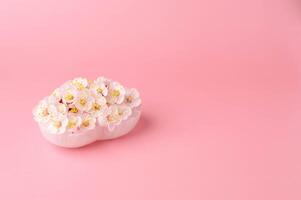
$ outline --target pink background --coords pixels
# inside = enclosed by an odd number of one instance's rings
[[[0,4],[0,87],[1,91],[0,110],[1,131],[0,148],[0,199],[51,200],[55,199],[90,200],[108,199],[113,200],[184,200],[267,200],[301,200],[301,91],[300,87],[301,69],[301,3],[297,0],[185,0],[181,1],[155,0],[150,1],[132,0],[89,1],[77,0],[26,0],[3,0]],[[93,78],[103,75],[119,81],[127,86],[140,89],[143,100],[143,115],[139,124],[131,134],[116,140],[96,143],[87,147],[78,149],[64,149],[53,146],[42,138],[37,125],[32,119],[31,110],[37,102],[66,80],[78,76]]]

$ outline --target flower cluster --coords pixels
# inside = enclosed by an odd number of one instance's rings
[[[33,111],[34,118],[40,125],[44,127],[47,132],[55,134],[61,134],[67,131],[73,133],[93,129],[97,126],[107,127],[111,131],[123,121],[127,119],[132,113],[133,109],[140,106],[141,102],[139,92],[135,89],[127,89],[119,83],[99,76],[95,81],[91,81],[84,78],[76,78],[63,84],[62,86],[57,89],[49,96],[40,101]]]

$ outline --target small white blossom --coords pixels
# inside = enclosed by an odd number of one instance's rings
[[[57,117],[54,117],[49,120],[47,124],[47,129],[49,133],[56,134],[61,134],[65,132],[66,130],[66,129],[68,122],[68,118],[65,116],[61,116]]]
[[[98,117],[98,116],[103,114],[108,108],[107,104],[106,103],[106,99],[104,97],[100,97],[94,100],[96,101],[93,102],[91,110],[89,111],[93,116]]]
[[[98,122],[100,126],[105,127],[109,127],[109,130],[113,130],[115,126],[119,125],[122,120],[122,119],[119,115],[117,106],[110,106],[107,111],[107,112],[102,115],[98,117]]]
[[[50,119],[50,115],[49,106],[50,106],[47,100],[48,99],[43,99],[45,100],[40,101],[38,105],[34,108],[33,113],[35,121],[40,122],[45,122],[49,120]]]
[[[113,104],[121,104],[124,100],[126,91],[124,87],[120,84],[118,82],[114,82],[112,83],[111,83],[108,96],[107,99],[108,103],[112,105]]]
[[[78,91],[79,90],[82,90],[86,88],[87,88],[89,83],[87,79],[79,77],[80,78],[76,78],[72,80],[72,85],[76,87]]]
[[[66,110],[65,105],[61,104],[62,105],[57,105],[60,103],[53,102],[53,99],[49,97],[46,98],[39,102],[38,106],[35,107],[33,111],[34,118],[37,122],[44,123],[50,120],[50,118],[54,117],[60,114],[64,115],[66,112]]]
[[[76,100],[78,93],[78,92],[75,87],[74,87],[70,85],[65,85],[67,86],[62,87],[62,99],[63,103],[69,104],[74,102]]]
[[[125,105],[118,105],[117,107],[118,113],[121,118],[121,120],[125,120],[129,118],[128,117],[132,114],[132,109],[129,107]]]
[[[85,90],[81,92],[78,95],[76,101],[75,99],[75,104],[73,105],[77,106],[75,107],[81,111],[89,111],[92,107],[94,100],[92,96],[91,98],[91,96],[87,90]]]
[[[83,115],[80,127],[81,130],[90,130],[95,128],[96,124],[96,118],[91,115],[87,114]]]
[[[52,116],[63,115],[63,116],[67,114],[68,110],[67,106],[65,106],[67,105],[59,102],[57,102],[50,105],[50,112]]]
[[[82,122],[82,121],[81,117],[74,115],[69,115],[68,118],[67,131],[72,132],[78,131],[77,130],[80,126]]]
[[[114,106],[110,106],[106,113],[98,117],[98,122],[100,126],[107,126],[111,132],[117,125],[118,125],[122,122],[120,121],[126,120],[132,113],[132,111],[130,107],[122,105],[112,105]]]
[[[136,89],[132,88],[133,89],[128,89],[126,92],[124,103],[130,107],[133,108],[138,107],[141,103],[140,95],[138,91]]]
[[[91,84],[90,89],[92,94],[96,97],[107,96],[108,94],[108,87],[107,83],[103,80],[99,78],[100,79],[98,79]]]

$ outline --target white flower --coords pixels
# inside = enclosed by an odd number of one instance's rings
[[[125,97],[126,90],[125,89],[122,85],[117,82],[113,82],[112,84],[111,82],[109,93],[107,99],[108,103],[111,104],[121,104],[123,101]]]
[[[90,130],[95,128],[96,122],[96,118],[88,114],[84,114],[86,115],[83,115],[82,120],[80,127],[80,129],[85,130]]]
[[[85,91],[80,92],[77,97],[75,101],[75,104],[74,104],[78,110],[83,111],[89,111],[92,107],[94,100],[91,96],[87,90],[83,90]]]
[[[33,111],[34,119],[38,122],[47,122],[50,118],[55,116],[59,114],[63,114],[62,115],[66,114],[66,106],[63,104],[58,103],[54,101],[53,100],[52,98],[48,97],[39,102],[38,107],[37,105]]]
[[[119,115],[117,106],[110,106],[107,111],[107,112],[102,115],[98,117],[98,122],[100,126],[104,127],[108,127],[110,129],[108,130],[113,130],[115,126],[119,125],[122,119]]]
[[[124,99],[125,104],[132,108],[137,107],[141,104],[140,94],[139,93],[136,89],[132,88],[133,89],[129,89],[126,91],[125,100]]]
[[[70,85],[66,85],[61,88],[62,92],[62,99],[63,103],[69,103],[69,104],[74,102],[77,97],[78,93],[78,92],[75,87],[74,87]]]
[[[49,110],[52,116],[65,115],[67,114],[68,109],[66,105],[62,103],[57,102],[55,103],[54,103],[49,106]]]
[[[100,126],[107,126],[110,131],[112,131],[115,127],[116,126],[120,124],[122,120],[126,120],[132,113],[132,111],[130,107],[122,105],[116,106],[118,105],[114,105],[110,107],[109,108],[106,113],[98,117],[98,122]]]
[[[50,110],[50,105],[48,101],[46,100],[48,99],[42,99],[44,100],[40,101],[38,105],[34,108],[33,113],[35,121],[40,122],[46,122],[50,119],[51,115]]]
[[[87,88],[88,84],[89,84],[87,79],[79,77],[80,78],[76,78],[72,80],[72,85],[76,87],[78,91],[79,90],[82,90],[86,88]]]
[[[77,130],[80,126],[82,122],[82,121],[81,117],[74,115],[69,115],[68,118],[67,131],[72,132],[78,131]]]
[[[53,117],[48,121],[47,126],[47,130],[49,133],[56,134],[61,134],[65,132],[66,130],[66,129],[68,122],[68,118],[65,116],[61,116],[57,117]]]
[[[124,120],[128,119],[128,118],[132,113],[132,109],[128,106],[124,105],[121,105],[117,106],[119,116],[120,116],[122,120]]]
[[[100,97],[100,98],[95,99],[95,101],[93,102],[91,110],[89,111],[93,116],[97,117],[102,114],[106,111],[108,107],[106,103],[106,99],[104,97]]]
[[[102,79],[99,78],[91,84],[90,89],[92,93],[95,97],[106,96],[108,95],[108,86],[106,82]]]

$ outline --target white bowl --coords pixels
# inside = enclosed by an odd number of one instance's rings
[[[58,146],[72,148],[81,147],[89,144],[99,140],[105,140],[117,138],[122,136],[130,132],[135,126],[139,120],[141,113],[140,107],[136,109],[134,109],[132,115],[126,120],[121,122],[121,124],[115,127],[114,131],[109,131],[108,128],[104,127],[96,126],[95,129],[87,131],[81,132],[72,133],[70,132],[66,132],[62,134],[53,134],[46,132],[45,128],[42,127],[44,126],[40,126],[41,131],[45,139],[46,139],[53,144],[57,145]]]

